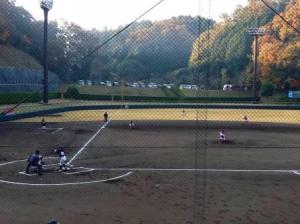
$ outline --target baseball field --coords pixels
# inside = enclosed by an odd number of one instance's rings
[[[103,122],[103,111],[82,111],[63,113],[44,117],[47,123],[47,129],[41,129],[40,125],[41,117],[0,124],[0,216],[1,224],[17,224],[48,223],[51,219],[63,223],[147,224],[218,223],[297,223],[300,218],[298,213],[300,206],[300,153],[299,149],[300,115],[299,111],[261,110],[228,110],[154,109],[152,110],[108,110],[109,118],[108,122]],[[26,158],[36,150],[41,150],[45,163],[43,175],[39,176],[35,173],[25,174]],[[66,172],[58,172],[58,159],[52,149],[63,145],[72,169]],[[226,135],[226,143],[221,145],[218,139],[220,130],[224,130]],[[136,127],[132,130],[127,126],[130,120],[134,121]],[[248,121],[243,120],[246,115]]]

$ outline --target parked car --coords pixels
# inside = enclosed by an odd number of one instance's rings
[[[90,80],[86,80],[86,85],[91,86],[92,86],[92,81]]]
[[[225,84],[223,87],[223,91],[231,91],[232,89],[232,84]]]
[[[78,80],[78,84],[82,86],[86,85],[85,84],[84,80]]]
[[[148,88],[158,88],[158,85],[155,83],[149,83],[148,86]]]

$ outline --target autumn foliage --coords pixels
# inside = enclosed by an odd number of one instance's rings
[[[275,16],[272,22],[266,25],[267,34],[260,39],[260,57],[259,57],[261,68],[261,80],[264,82],[272,82],[279,89],[287,89],[289,88],[296,89],[300,87],[300,34],[282,20],[279,16]],[[280,14],[297,29],[300,30],[300,0],[292,0],[287,6],[285,11]]]

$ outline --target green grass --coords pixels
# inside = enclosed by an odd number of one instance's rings
[[[78,89],[81,94],[96,95],[121,95],[121,87],[116,87],[96,86],[88,86],[70,85],[66,85],[62,87],[61,86],[61,91],[66,92],[67,88],[71,86],[78,88]],[[147,96],[164,97],[166,96],[163,90],[161,89],[157,89],[139,88],[125,87],[124,90],[124,96]]]
[[[189,97],[252,97],[251,92],[237,91],[231,91],[213,90],[181,90],[184,96]]]
[[[277,90],[273,96],[267,97],[261,97],[261,103],[264,104],[291,104],[295,105],[296,104],[300,104],[300,99],[292,99],[288,98],[288,93],[286,92],[278,92]]]
[[[124,87],[124,96],[138,96],[161,97],[251,97],[251,92],[234,91],[230,91],[208,90],[209,91],[203,90],[198,91],[196,90],[184,90],[176,89],[158,88],[156,89]],[[92,86],[88,86],[70,85],[62,86],[61,91],[65,92],[71,86],[77,87],[81,94],[96,95],[121,95],[121,87]]]

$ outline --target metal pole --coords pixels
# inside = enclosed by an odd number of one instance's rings
[[[43,103],[47,104],[48,102],[48,13],[49,9],[45,8],[43,8],[44,12],[44,53],[43,51],[44,55],[43,62],[44,71],[43,86],[44,84],[43,99]]]
[[[125,85],[124,79],[122,79],[120,85],[121,100],[123,103],[124,99]]]
[[[253,102],[256,102],[257,100],[257,81],[258,65],[258,50],[259,52],[258,45],[258,35],[255,35],[255,47],[254,52],[255,50],[254,55],[254,68],[253,85]]]

